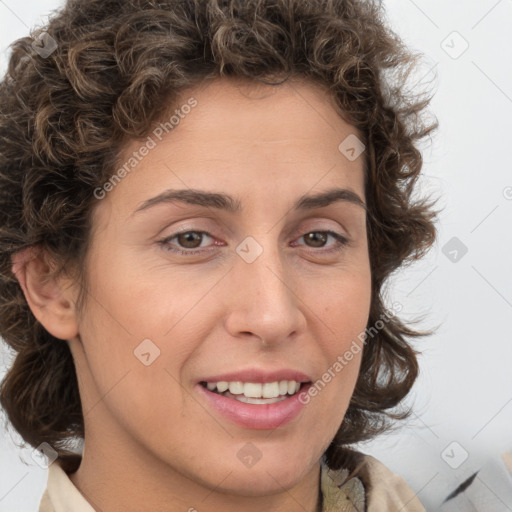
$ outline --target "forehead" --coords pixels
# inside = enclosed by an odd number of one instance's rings
[[[314,141],[315,148],[319,145],[329,151],[333,150],[330,141],[324,140],[327,131],[337,138],[345,132],[356,133],[356,129],[344,121],[337,112],[335,102],[323,85],[302,79],[290,79],[279,85],[268,85],[253,80],[238,78],[222,78],[203,83],[181,94],[178,104],[185,104],[192,96],[198,104],[194,111],[194,119],[183,123],[180,128],[184,137],[189,130],[200,134],[200,123],[206,129],[218,126],[217,130],[212,129],[208,135],[210,139],[225,140],[227,134],[236,139],[243,140],[245,144],[279,144],[300,139]]]
[[[197,150],[188,157],[216,155],[222,153],[229,154],[246,151],[253,145],[264,145],[269,152],[274,146],[276,153],[283,150],[283,157],[287,147],[294,146],[294,151],[304,156],[321,152],[339,155],[338,145],[348,135],[356,135],[362,138],[357,129],[343,120],[335,103],[325,85],[297,78],[290,79],[278,85],[269,85],[249,79],[237,77],[224,77],[208,80],[181,92],[154,126],[150,134],[158,145],[173,145],[177,157],[181,146],[196,144]],[[122,157],[126,158],[140,146],[140,141],[133,140],[125,146]],[[208,144],[208,154],[201,149]]]
[[[319,182],[319,188],[344,185],[363,195],[363,156],[351,161],[340,152],[339,145],[348,137],[360,136],[357,130],[341,118],[332,99],[324,88],[315,83],[294,80],[273,86],[243,79],[222,78],[200,84],[183,92],[151,130],[147,139],[130,141],[121,153],[119,167],[133,159],[133,155],[151,139],[151,148],[106,198],[124,206],[127,214],[133,212],[142,201],[168,188],[190,188],[220,191],[229,189],[234,195],[268,197],[274,186],[299,196]]]

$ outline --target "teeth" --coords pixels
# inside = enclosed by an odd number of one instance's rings
[[[256,383],[236,381],[229,382],[225,381],[215,382],[206,382],[207,389],[214,392],[215,388],[220,393],[228,392],[234,395],[243,395],[248,398],[255,398],[274,399],[280,396],[295,394],[300,388],[301,383],[296,381],[288,381],[284,380],[267,383]]]
[[[219,392],[223,392],[227,390],[229,386],[228,382],[224,381],[222,381],[215,384],[217,385],[217,389]]]
[[[264,398],[275,398],[279,396],[279,382],[273,382],[271,383],[267,383],[263,384],[263,386],[262,393]]]
[[[262,404],[266,404],[266,405],[279,402],[286,399],[285,396],[282,396],[274,398],[269,399],[261,398],[251,398],[247,397],[244,395],[239,395],[232,397],[234,398],[238,401],[245,403],[261,405]]]
[[[294,381],[287,381],[287,390],[288,394],[293,394],[298,391],[299,388],[301,384]]]
[[[260,398],[263,396],[262,393],[262,384],[258,383],[245,383],[242,389],[239,394],[244,394],[246,397],[251,398]]]
[[[230,382],[229,385],[229,392],[233,394],[242,394],[244,389],[244,385],[242,382],[238,381],[236,382]]]

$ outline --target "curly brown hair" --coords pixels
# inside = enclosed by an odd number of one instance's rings
[[[323,86],[334,99],[340,115],[362,133],[364,145],[368,238],[372,280],[372,299],[368,326],[372,325],[388,311],[381,288],[390,274],[405,263],[421,257],[435,240],[433,200],[412,198],[423,162],[418,144],[436,128],[437,122],[424,120],[430,97],[405,90],[406,78],[419,59],[388,26],[381,2],[364,0],[71,0],[45,26],[14,42],[8,70],[0,86],[0,334],[16,355],[0,388],[0,401],[10,421],[26,442],[35,447],[46,441],[53,446],[69,469],[77,467],[68,441],[84,437],[84,423],[74,362],[67,343],[50,335],[33,315],[11,267],[13,254],[27,247],[38,247],[53,260],[55,273],[67,272],[79,278],[84,291],[88,282],[82,266],[91,240],[91,214],[97,200],[93,191],[109,180],[117,166],[119,153],[130,139],[144,137],[182,92],[204,80],[231,75],[276,85],[294,76]],[[364,348],[359,376],[345,419],[325,455],[333,468],[346,445],[372,437],[388,428],[390,418],[406,417],[407,411],[397,408],[411,388],[418,374],[417,353],[407,339],[424,334],[407,326],[394,314]],[[39,55],[31,43],[46,32],[58,45],[50,55]]]

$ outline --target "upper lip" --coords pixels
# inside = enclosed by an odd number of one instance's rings
[[[258,383],[266,383],[287,380],[301,382],[310,382],[311,378],[306,374],[297,370],[289,369],[283,369],[272,371],[267,371],[256,368],[250,368],[244,370],[205,377],[198,380],[198,382],[219,382],[223,381],[232,382],[236,381]]]

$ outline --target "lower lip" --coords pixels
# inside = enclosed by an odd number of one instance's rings
[[[200,393],[202,393],[210,405],[228,419],[241,426],[254,429],[274,429],[286,424],[295,418],[300,412],[304,405],[299,399],[300,395],[306,392],[311,385],[311,382],[301,388],[300,392],[290,396],[279,402],[268,404],[248,404],[210,391],[200,384],[196,384]]]

